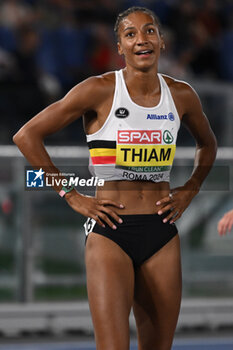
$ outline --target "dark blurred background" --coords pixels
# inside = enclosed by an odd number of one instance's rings
[[[110,70],[120,69],[124,66],[124,62],[117,52],[113,28],[117,14],[131,6],[144,6],[154,10],[161,20],[166,44],[166,50],[160,60],[160,72],[191,82],[195,79],[212,81],[216,84],[222,81],[233,83],[233,0],[227,0],[120,0],[116,1],[102,0],[0,0],[0,112],[1,116],[0,135],[1,144],[12,143],[12,136],[24,123],[46,106],[60,98],[75,85],[91,75],[97,75]],[[85,141],[80,121],[48,139],[48,144],[81,144]],[[214,129],[219,130],[217,124]]]

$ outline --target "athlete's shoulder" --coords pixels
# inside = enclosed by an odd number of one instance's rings
[[[86,82],[94,87],[101,89],[110,89],[115,87],[115,72],[108,72],[101,75],[95,76],[93,76],[87,79]]]
[[[69,101],[69,100],[76,101],[76,103],[82,102],[86,106],[93,109],[108,98],[114,93],[115,83],[115,76],[114,72],[110,72],[102,75],[92,76],[84,80],[75,86],[70,91],[64,98]]]
[[[170,89],[174,89],[181,92],[190,92],[194,91],[194,90],[191,85],[187,82],[182,80],[176,79],[167,75],[163,74],[162,75],[167,84]]]
[[[169,88],[177,108],[180,112],[181,117],[184,114],[196,109],[196,108],[201,109],[201,103],[198,95],[196,92],[189,83],[185,82],[186,81],[179,80],[163,74],[164,75],[162,75],[166,82]]]
[[[108,97],[113,95],[115,87],[115,73],[113,72],[108,72],[101,75],[95,76],[93,76],[87,79],[81,83],[80,87],[87,91],[87,95],[90,97],[91,95],[94,101],[98,102],[103,101],[108,98]]]
[[[197,97],[197,93],[196,92],[193,88],[188,82],[181,80],[179,80],[164,74],[162,74],[162,75],[168,86],[173,95],[175,95],[185,99],[190,98]]]

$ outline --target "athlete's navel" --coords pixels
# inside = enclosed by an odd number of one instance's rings
[[[137,195],[138,193],[138,199],[141,200],[144,198],[144,194],[143,191],[138,191]]]

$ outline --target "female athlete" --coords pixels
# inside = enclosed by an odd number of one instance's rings
[[[171,348],[180,308],[181,294],[181,275],[179,238],[174,222],[179,219],[194,197],[198,192],[214,161],[216,153],[216,141],[207,119],[203,112],[198,96],[188,84],[158,73],[158,63],[160,52],[165,46],[156,15],[148,9],[133,7],[120,14],[117,19],[115,29],[118,40],[118,52],[125,58],[125,69],[107,73],[97,77],[92,77],[75,86],[64,98],[48,107],[23,126],[14,137],[14,141],[33,167],[42,166],[54,173],[59,171],[52,162],[43,144],[45,137],[60,130],[82,115],[90,153],[90,162],[93,174],[106,181],[102,188],[97,188],[95,197],[84,196],[72,188],[58,186],[54,188],[75,211],[89,218],[86,225],[87,238],[85,251],[88,296],[94,327],[97,350],[129,350],[129,315],[132,307],[135,316],[138,334],[138,350],[167,350]],[[175,189],[169,188],[169,175],[174,157],[177,133],[181,122],[188,128],[196,142],[196,150],[193,174],[184,185]]]

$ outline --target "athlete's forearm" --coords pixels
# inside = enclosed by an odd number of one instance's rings
[[[191,176],[185,185],[187,188],[193,191],[199,191],[202,184],[212,167],[216,157],[217,148],[217,144],[215,138],[213,138],[209,144],[204,146],[200,147],[197,146],[195,154],[194,163],[194,168]]]

